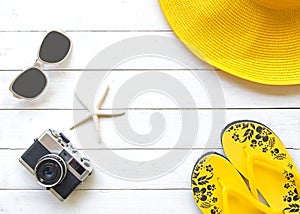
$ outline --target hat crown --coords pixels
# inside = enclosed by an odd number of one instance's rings
[[[291,9],[296,9],[300,7],[300,0],[258,0],[261,4],[267,7],[274,9],[280,9],[284,10]]]

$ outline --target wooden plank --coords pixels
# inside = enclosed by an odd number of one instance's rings
[[[66,32],[72,41],[73,45],[72,51],[67,61],[59,65],[47,67],[51,69],[81,69],[85,68],[88,64],[96,55],[112,45],[123,40],[139,36],[166,36],[175,39],[175,36],[170,32]],[[47,32],[8,32],[2,33],[0,31],[0,70],[9,69],[7,70],[25,69],[33,65],[36,59],[39,48],[43,39]],[[143,68],[147,69],[156,68],[183,68],[179,64],[160,57],[143,57],[142,59],[138,58],[121,64],[118,68],[126,68],[130,69],[137,68]],[[173,43],[184,53],[185,58],[198,61],[195,57],[186,50],[179,40]],[[103,69],[106,67],[98,67]],[[116,49],[116,54],[119,52]]]
[[[97,167],[94,173],[65,203],[61,203],[49,193],[41,188],[17,160],[29,145],[47,128],[53,128],[65,133],[77,148],[81,147],[75,132],[67,130],[73,123],[73,93],[81,72],[94,56],[110,45],[128,38],[151,35],[175,37],[161,12],[158,1],[148,0],[116,0],[112,1],[98,0],[68,2],[55,0],[50,3],[45,2],[41,5],[36,0],[20,1],[15,0],[5,1],[0,0],[0,125],[0,166],[2,170],[0,178],[0,213],[35,213],[38,209],[45,213],[84,213],[94,213],[98,211],[105,213],[200,213],[192,198],[190,187],[190,175],[195,162],[204,153],[212,150],[222,153],[219,142],[209,144],[216,149],[205,149],[212,122],[211,107],[219,112],[225,107],[225,124],[238,119],[252,119],[260,121],[271,127],[284,142],[298,166],[300,162],[298,138],[300,138],[298,117],[300,109],[300,86],[284,87],[274,87],[255,84],[234,77],[223,72],[217,71],[227,106],[212,106],[205,87],[197,82],[182,65],[160,57],[150,57],[136,58],[121,64],[108,78],[103,85],[108,84],[112,87],[103,108],[107,109],[116,108],[124,108],[124,106],[113,106],[113,99],[120,87],[132,77],[145,71],[161,71],[180,80],[190,92],[196,103],[185,102],[181,110],[171,100],[158,93],[147,93],[139,97],[129,106],[129,121],[134,131],[144,134],[151,130],[150,117],[155,112],[162,114],[166,120],[167,127],[162,138],[156,143],[145,148],[127,143],[119,134],[111,119],[102,119],[100,124],[102,140],[117,154],[124,157],[139,159],[152,158],[163,155],[173,147],[181,130],[180,111],[196,111],[199,117],[199,139],[188,157],[180,166],[164,176],[148,181],[136,182],[119,179],[107,174]],[[50,29],[65,29],[73,42],[74,48],[70,57],[65,63],[57,66],[45,66],[46,74],[49,78],[49,84],[46,92],[40,99],[30,102],[14,99],[8,91],[9,83],[25,68],[30,67],[35,60],[37,51],[45,32]],[[184,53],[183,57],[195,62],[200,62],[186,50],[178,40],[176,46]],[[199,72],[211,71],[211,67],[205,64],[194,67]],[[124,127],[129,125],[124,121],[119,124]],[[103,150],[91,150],[100,155]],[[92,126],[91,122],[82,127]],[[216,136],[222,131],[217,129]],[[108,69],[103,66],[96,69]]]
[[[50,128],[55,129],[64,133],[68,136],[75,146],[81,148],[78,144],[76,132],[67,130],[73,123],[73,112],[65,110],[50,111],[46,110],[34,110],[30,111],[20,110],[7,110],[5,111],[0,111],[0,148],[8,148],[13,149],[20,148],[24,149],[29,147],[32,143],[34,138],[39,137],[45,130]],[[248,119],[257,120],[269,126],[283,141],[288,148],[300,148],[299,140],[300,138],[300,125],[298,117],[300,110],[292,110],[268,109],[266,110],[228,110],[225,112],[226,116],[224,125],[220,125],[220,130],[214,130],[215,142],[207,142],[211,129],[212,120],[210,110],[197,110],[199,121],[199,137],[194,148],[204,148],[208,146],[211,148],[221,148],[219,137],[222,128],[227,124],[235,120]],[[161,148],[159,149],[173,148],[178,139],[180,133],[182,129],[180,117],[180,112],[176,110],[131,110],[128,114],[129,124],[124,120],[118,122],[121,127],[130,125],[134,131],[140,134],[144,134],[149,133],[151,129],[150,122],[150,116],[156,112],[162,114],[166,121],[166,128],[161,138],[155,144],[145,147],[151,149]],[[111,149],[133,149],[146,148],[143,146],[133,145],[125,141],[123,137],[119,135],[112,119],[103,118],[100,122],[101,132],[100,132],[103,142]],[[89,127],[94,129],[93,122],[89,122],[80,128]],[[103,149],[101,142],[98,149]]]
[[[222,90],[217,93],[218,96],[210,97],[208,91],[213,88],[208,86],[197,80],[193,74],[194,72],[198,75],[216,75],[208,71],[185,71],[182,70],[162,71],[157,70],[162,74],[168,75],[176,79],[188,90],[196,105],[187,100],[180,100],[182,103],[181,108],[269,108],[300,108],[300,85],[287,87],[276,87],[260,85],[242,80],[234,77],[223,72],[218,72],[219,83]],[[10,84],[20,72],[18,71],[1,71],[0,80],[3,84],[0,84],[0,109],[73,109],[74,93],[81,71],[46,71],[49,81],[49,83],[45,92],[41,97],[33,101],[24,101],[14,98],[8,90]],[[111,109],[113,100],[120,88],[128,81],[135,76],[153,72],[153,70],[147,71],[126,71],[114,71],[108,75],[99,90],[104,90],[105,85],[110,85],[110,92],[102,108]],[[160,108],[165,109],[178,107],[174,101],[179,92],[175,91],[172,99],[164,94],[155,92],[148,93],[140,94],[129,106],[125,106],[125,108]],[[212,105],[212,101],[217,101],[224,94],[225,104],[217,103]],[[92,76],[98,72],[105,72],[103,71],[84,71],[91,72]],[[113,108],[124,108],[122,105],[118,106],[114,105]],[[218,84],[218,81],[213,81],[210,85]]]
[[[39,1],[31,0],[25,2],[14,0],[7,2],[1,1],[0,21],[1,31],[46,30],[54,28],[59,28],[69,30],[100,30],[104,31],[111,30],[119,31],[126,30],[165,30],[169,28],[160,10],[158,1],[146,0],[141,1],[137,0],[116,0],[112,1],[98,0],[90,0],[88,3],[79,1],[73,1],[72,3],[55,0],[50,3],[44,3],[41,6]]]
[[[79,190],[149,190],[153,189],[157,190],[159,189],[163,190],[190,189],[190,177],[195,163],[204,153],[214,151],[223,154],[223,150],[219,149],[215,150],[206,149],[204,150],[193,150],[187,158],[177,168],[167,171],[166,174],[155,179],[150,179],[142,181],[134,181],[115,177],[108,174],[96,165],[94,172],[83,184],[78,187]],[[43,188],[36,183],[33,177],[18,161],[24,150],[0,150],[0,164],[2,171],[0,179],[0,190],[42,190]],[[119,152],[124,155],[128,154],[132,154],[136,157],[141,157],[144,155],[152,156],[162,152],[160,150],[124,150]],[[289,152],[295,162],[300,169],[300,158],[298,154],[298,150],[289,149]],[[129,166],[124,166],[124,170],[131,170]],[[96,152],[101,155],[101,150]],[[112,165],[111,168],[116,167]]]
[[[105,190],[115,190],[120,189],[129,190],[133,189],[137,190],[144,189],[190,189],[190,177],[194,164],[203,153],[211,150],[194,150],[182,164],[175,169],[171,169],[167,174],[155,179],[150,179],[142,181],[133,181],[115,177],[108,174],[95,164],[95,169],[92,175],[81,185],[78,188],[82,190],[100,189]],[[25,150],[0,150],[0,165],[3,171],[0,180],[0,189],[5,189],[10,190],[14,189],[35,190],[44,189],[39,185],[37,184],[33,177],[18,161],[18,160]],[[150,157],[150,156],[154,157],[165,152],[160,150],[119,150],[118,153],[125,156],[129,154],[134,155],[135,159],[141,159],[146,156]],[[95,152],[100,155],[104,152],[100,150]],[[124,166],[124,170],[128,170],[129,166]],[[216,151],[222,152],[220,149]]]
[[[55,209],[55,213],[93,213],[97,212],[114,214],[125,213],[154,213],[158,214],[171,213],[193,213],[198,214],[199,210],[195,204],[191,192],[186,190],[158,191],[100,191],[76,191],[68,200],[63,203],[60,202],[49,193],[45,191],[0,191],[0,211],[4,213],[34,213],[38,210],[40,210],[45,214],[51,214]]]

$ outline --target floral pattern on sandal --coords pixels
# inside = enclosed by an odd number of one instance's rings
[[[286,204],[286,208],[283,209],[284,213],[300,213],[300,206],[299,195],[296,186],[295,173],[298,173],[296,168],[293,162],[287,153],[286,149],[281,146],[282,144],[277,136],[273,132],[272,130],[262,124],[258,123],[254,121],[238,121],[233,123],[226,128],[225,132],[231,136],[232,142],[243,144],[246,144],[250,151],[260,150],[265,159],[266,158],[282,162],[283,166],[285,166],[283,173],[286,180],[284,187],[286,189],[285,194],[282,198],[283,202]]]
[[[214,204],[218,202],[218,198],[213,196],[213,192],[217,189],[216,188],[215,184],[211,184],[209,183],[211,179],[212,179],[214,175],[214,171],[213,167],[209,164],[205,165],[207,159],[205,157],[204,159],[198,162],[195,167],[192,176],[192,184],[197,187],[193,187],[193,192],[194,198],[197,204],[200,204],[200,207],[206,209],[210,209],[210,213],[213,214],[219,214],[222,212],[220,208]],[[205,174],[202,173],[205,172]]]
[[[248,214],[262,214],[266,213],[271,214],[282,214],[282,211],[278,212],[274,212],[270,207],[260,202],[254,198],[245,182],[240,174],[232,164],[223,156],[216,153],[207,153],[199,159],[194,167],[191,179],[192,183],[192,190],[195,202],[203,214],[239,213]]]
[[[260,149],[264,153],[270,153],[273,159],[281,160],[286,159],[286,154],[285,152],[281,152],[278,148],[275,147],[275,143],[276,139],[273,134],[271,130],[266,127],[249,122],[242,122],[244,123],[240,123],[232,125],[227,131],[232,133],[232,138],[235,142],[244,143],[247,141],[251,141],[250,146],[253,149]]]

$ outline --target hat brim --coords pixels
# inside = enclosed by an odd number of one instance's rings
[[[291,85],[300,84],[300,10],[278,10],[265,7],[251,0],[159,0],[162,9],[170,25],[176,34],[191,51],[201,59],[220,69],[238,77],[259,83],[270,85]]]

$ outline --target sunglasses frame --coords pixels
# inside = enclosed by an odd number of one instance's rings
[[[35,61],[34,65],[24,70],[15,78],[14,79],[10,85],[9,89],[13,95],[15,97],[19,99],[29,100],[33,100],[36,99],[42,95],[44,91],[48,84],[48,77],[47,77],[42,69],[42,67],[44,64],[48,64],[55,65],[63,63],[68,57],[70,54],[72,50],[73,45],[71,39],[67,36],[65,31],[61,30],[49,30],[51,31],[47,31],[46,35],[44,37],[38,50],[37,57],[36,61]],[[41,47],[45,38],[47,37],[50,32],[57,32],[63,35],[70,41],[70,45],[68,53],[66,55],[61,61],[52,63],[50,62],[43,61],[40,57],[40,53]],[[31,98],[25,97],[22,96],[18,94],[12,89],[13,85],[15,82],[23,73],[32,68],[37,69],[42,72],[42,73],[46,78],[46,83],[42,91],[36,96]]]

